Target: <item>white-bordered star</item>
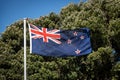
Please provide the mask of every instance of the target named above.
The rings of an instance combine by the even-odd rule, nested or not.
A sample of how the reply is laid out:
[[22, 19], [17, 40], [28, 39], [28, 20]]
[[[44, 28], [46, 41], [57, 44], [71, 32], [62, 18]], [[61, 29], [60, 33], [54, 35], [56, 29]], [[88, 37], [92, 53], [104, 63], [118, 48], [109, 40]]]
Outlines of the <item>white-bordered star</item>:
[[82, 35], [81, 37], [80, 35], [80, 39], [84, 39], [86, 37]]
[[76, 54], [80, 54], [81, 50], [77, 49], [75, 52]]
[[73, 33], [75, 37], [76, 35], [77, 37], [77, 32], [76, 31]]
[[69, 39], [67, 41], [68, 44], [71, 44], [72, 41]]

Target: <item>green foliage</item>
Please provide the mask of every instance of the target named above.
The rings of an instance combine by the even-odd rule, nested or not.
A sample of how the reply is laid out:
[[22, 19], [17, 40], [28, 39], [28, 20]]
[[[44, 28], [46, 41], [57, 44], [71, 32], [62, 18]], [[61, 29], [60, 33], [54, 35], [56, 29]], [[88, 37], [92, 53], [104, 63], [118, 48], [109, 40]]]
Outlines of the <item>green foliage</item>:
[[[89, 74], [91, 74], [91, 78], [94, 79], [99, 79], [104, 80], [105, 78], [110, 79], [111, 79], [111, 74], [109, 74], [111, 70], [112, 66], [114, 62], [114, 55], [112, 53], [112, 49], [108, 47], [106, 48], [102, 48], [102, 47], [97, 50], [99, 51], [94, 52], [89, 55], [88, 54], [87, 61], [88, 65], [87, 68], [88, 66], [87, 70], [89, 71]], [[102, 74], [99, 76], [97, 75]]]
[[120, 62], [117, 62], [113, 67], [111, 71], [112, 73], [112, 78], [113, 80], [117, 80], [120, 79], [120, 75], [119, 77], [120, 71]]
[[[29, 36], [28, 27], [27, 30], [27, 78], [30, 80], [119, 80], [120, 78], [119, 76], [120, 72], [120, 63], [117, 58], [120, 57], [120, 45], [119, 47], [120, 41], [120, 0], [88, 0], [88, 1], [84, 3], [74, 4], [72, 3], [65, 7], [61, 9], [60, 14], [56, 14], [53, 12], [46, 16], [42, 16], [39, 18], [34, 20], [30, 19], [28, 19], [28, 23], [29, 22], [36, 25], [37, 26], [42, 27], [62, 29], [76, 29], [84, 27], [88, 27], [90, 30], [91, 36], [91, 40], [93, 51], [91, 54], [83, 56], [75, 57], [67, 57], [63, 58], [49, 57], [34, 55], [29, 53]], [[23, 80], [23, 71], [24, 73], [23, 66], [24, 61], [23, 50], [23, 21], [21, 20], [14, 23], [7, 27], [6, 31], [1, 34], [0, 39], [0, 80]], [[113, 50], [117, 51], [113, 55]]]

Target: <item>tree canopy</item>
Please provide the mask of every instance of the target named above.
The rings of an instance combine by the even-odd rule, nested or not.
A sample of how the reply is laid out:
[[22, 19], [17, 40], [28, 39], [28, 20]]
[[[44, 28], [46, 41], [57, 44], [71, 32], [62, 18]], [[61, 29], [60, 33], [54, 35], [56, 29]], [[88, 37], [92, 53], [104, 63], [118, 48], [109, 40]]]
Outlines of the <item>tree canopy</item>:
[[[34, 55], [29, 53], [29, 36], [28, 27], [27, 30], [27, 78], [30, 80], [119, 80], [120, 78], [119, 73], [120, 75], [120, 21], [120, 0], [89, 0], [86, 2], [81, 2], [77, 4], [72, 3], [62, 8], [59, 14], [52, 12], [49, 15], [45, 16], [40, 16], [39, 18], [35, 19], [28, 19], [29, 22], [37, 26], [41, 26], [53, 29], [55, 28], [60, 29], [66, 30], [69, 29], [76, 29], [86, 27], [90, 29], [91, 42], [93, 50], [93, 52], [87, 55], [75, 57], [66, 57], [62, 58], [50, 57]], [[23, 80], [24, 65], [22, 64], [24, 63], [23, 58], [23, 50], [23, 22], [24, 21], [20, 20], [12, 24], [7, 27], [6, 31], [1, 34], [0, 39], [0, 80]]]

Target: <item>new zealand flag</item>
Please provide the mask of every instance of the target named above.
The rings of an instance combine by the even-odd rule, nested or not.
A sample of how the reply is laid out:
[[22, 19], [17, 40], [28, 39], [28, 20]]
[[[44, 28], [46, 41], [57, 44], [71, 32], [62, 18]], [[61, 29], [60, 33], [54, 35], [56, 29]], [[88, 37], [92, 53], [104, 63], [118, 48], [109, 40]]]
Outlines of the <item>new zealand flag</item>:
[[50, 30], [46, 28], [42, 28], [40, 29], [34, 25], [30, 24], [29, 23], [30, 39], [30, 49], [31, 53], [37, 54], [45, 56], [53, 56], [57, 57], [74, 56], [78, 56], [87, 54], [91, 53], [92, 50], [90, 41], [89, 30], [88, 28], [83, 28], [75, 30], [58, 30], [56, 29]]

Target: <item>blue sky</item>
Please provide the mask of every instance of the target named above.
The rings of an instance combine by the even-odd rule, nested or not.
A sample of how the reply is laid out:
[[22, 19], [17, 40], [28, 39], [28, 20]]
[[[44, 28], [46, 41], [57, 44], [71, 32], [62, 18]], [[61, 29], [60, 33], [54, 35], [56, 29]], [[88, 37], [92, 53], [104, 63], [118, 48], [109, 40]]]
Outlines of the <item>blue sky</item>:
[[62, 8], [70, 3], [78, 3], [81, 1], [79, 0], [0, 0], [0, 11], [1, 9], [0, 14], [0, 32], [1, 32], [5, 31], [6, 27], [7, 26], [13, 23], [18, 20], [28, 17], [29, 18], [36, 19], [34, 18], [39, 18], [41, 16], [47, 15], [51, 12], [59, 13]]

